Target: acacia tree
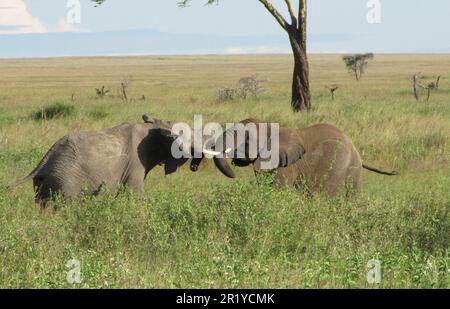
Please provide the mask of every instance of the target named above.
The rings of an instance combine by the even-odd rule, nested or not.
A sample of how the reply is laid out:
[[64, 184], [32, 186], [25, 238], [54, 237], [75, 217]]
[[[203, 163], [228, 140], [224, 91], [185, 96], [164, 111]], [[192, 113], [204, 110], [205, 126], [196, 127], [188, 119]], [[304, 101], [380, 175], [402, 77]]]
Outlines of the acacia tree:
[[365, 54], [346, 55], [342, 57], [342, 58], [349, 72], [355, 76], [356, 80], [360, 80], [360, 79], [365, 72], [365, 70], [368, 64], [368, 60], [370, 60], [374, 58], [374, 54], [372, 53], [367, 53]]
[[[270, 0], [258, 0], [275, 19], [281, 27], [285, 30], [288, 35], [294, 56], [294, 66], [292, 88], [292, 97], [291, 102], [293, 110], [297, 112], [303, 110], [311, 110], [311, 97], [309, 79], [309, 66], [307, 54], [307, 0], [299, 0], [297, 15], [295, 7], [291, 0], [284, 0], [290, 16], [290, 22], [288, 22], [280, 12], [273, 4]], [[180, 0], [179, 5], [184, 7], [193, 0]], [[207, 4], [211, 4], [218, 3], [218, 0], [205, 0]], [[92, 0], [98, 5], [102, 4], [106, 0]]]

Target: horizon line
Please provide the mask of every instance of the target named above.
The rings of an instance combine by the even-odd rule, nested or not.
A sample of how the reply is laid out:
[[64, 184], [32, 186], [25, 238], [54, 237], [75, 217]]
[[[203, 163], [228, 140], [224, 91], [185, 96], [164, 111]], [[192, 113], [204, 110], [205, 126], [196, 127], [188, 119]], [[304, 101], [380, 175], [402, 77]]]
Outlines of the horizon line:
[[[229, 57], [248, 56], [283, 56], [292, 55], [292, 52], [279, 52], [277, 53], [179, 53], [181, 54], [171, 53], [162, 54], [154, 53], [135, 53], [95, 55], [74, 55], [52, 56], [42, 56], [20, 57], [0, 57], [0, 60], [30, 60], [37, 59], [35, 60], [74, 58], [123, 58], [156, 57], [210, 57], [225, 56]], [[440, 52], [441, 51], [435, 52], [426, 51], [422, 52], [374, 52], [375, 55], [446, 55], [446, 54], [450, 55], [450, 51]], [[357, 54], [362, 52], [341, 52], [337, 51], [335, 52], [308, 52], [308, 55], [334, 55]]]

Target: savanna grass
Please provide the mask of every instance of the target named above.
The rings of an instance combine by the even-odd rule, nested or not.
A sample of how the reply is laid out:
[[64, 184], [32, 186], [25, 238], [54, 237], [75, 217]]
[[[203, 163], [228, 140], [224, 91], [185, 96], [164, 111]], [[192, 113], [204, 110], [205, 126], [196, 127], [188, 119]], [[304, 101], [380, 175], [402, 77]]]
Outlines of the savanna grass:
[[[317, 288], [448, 288], [448, 266], [450, 186], [450, 68], [441, 65], [449, 60], [449, 55], [376, 55], [361, 81], [357, 82], [348, 74], [339, 55], [311, 55], [313, 112], [293, 114], [289, 106], [292, 61], [290, 56], [85, 58], [0, 61], [0, 287], [79, 287], [260, 288], [264, 287]], [[385, 177], [367, 172], [363, 172], [363, 188], [359, 194], [329, 199], [321, 195], [305, 196], [300, 192], [271, 185], [270, 178], [255, 181], [251, 169], [236, 169], [238, 181], [225, 179], [208, 160], [195, 175], [187, 167], [167, 178], [160, 167], [150, 172], [142, 197], [123, 190], [117, 197], [106, 192], [98, 197], [86, 196], [67, 204], [58, 199], [41, 215], [34, 204], [31, 184], [9, 190], [4, 186], [30, 172], [54, 142], [68, 132], [79, 129], [93, 130], [110, 127], [125, 121], [140, 121], [143, 113], [164, 119], [192, 123], [194, 114], [202, 114], [205, 122], [213, 121], [222, 123], [256, 117], [294, 127], [304, 127], [321, 122], [333, 123], [350, 136], [366, 162], [381, 168], [399, 170], [399, 177]], [[254, 73], [270, 80], [260, 97], [220, 104], [214, 102], [217, 90]], [[410, 76], [419, 71], [429, 75], [442, 75], [440, 89], [433, 94], [429, 102], [416, 102], [411, 91]], [[70, 100], [72, 92], [76, 94], [73, 104], [77, 112], [67, 117], [49, 117], [37, 122], [28, 116], [53, 102]], [[96, 98], [95, 87], [102, 84], [115, 91], [123, 75], [133, 75], [134, 81], [129, 104], [117, 98]], [[376, 286], [367, 284], [367, 262], [372, 259], [381, 261], [382, 282]], [[81, 262], [81, 284], [70, 285], [67, 281], [67, 262], [73, 258]], [[325, 85], [338, 83], [340, 87], [333, 102]], [[144, 94], [147, 101], [138, 100]]]

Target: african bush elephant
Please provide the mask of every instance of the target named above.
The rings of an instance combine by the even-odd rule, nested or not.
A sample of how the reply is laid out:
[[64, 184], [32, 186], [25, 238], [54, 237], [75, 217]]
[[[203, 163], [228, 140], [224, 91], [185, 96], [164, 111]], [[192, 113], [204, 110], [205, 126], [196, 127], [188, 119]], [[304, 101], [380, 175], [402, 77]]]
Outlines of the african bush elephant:
[[43, 208], [55, 193], [59, 193], [66, 199], [70, 199], [79, 195], [86, 189], [87, 193], [98, 194], [102, 188], [106, 188], [112, 192], [116, 192], [120, 184], [127, 186], [136, 192], [141, 192], [144, 180], [149, 171], [159, 164], [164, 164], [166, 175], [175, 172], [179, 166], [185, 163], [187, 159], [176, 159], [171, 156], [171, 146], [174, 141], [171, 135], [171, 123], [143, 115], [144, 123], [124, 123], [115, 127], [99, 131], [75, 131], [62, 138], [53, 145], [35, 169], [25, 178], [11, 186], [18, 186], [33, 178], [36, 201]]
[[[384, 175], [397, 175], [397, 172], [385, 172], [371, 167], [363, 163], [359, 154], [349, 137], [332, 125], [326, 124], [319, 124], [303, 129], [298, 129], [279, 127], [279, 164], [274, 170], [276, 183], [283, 185], [306, 189], [309, 192], [324, 192], [331, 197], [335, 197], [344, 186], [354, 190], [359, 190], [361, 186], [361, 172], [362, 168]], [[222, 153], [204, 150], [210, 154], [214, 155], [214, 161], [217, 168], [227, 177], [234, 178], [234, 173], [227, 162], [225, 152], [229, 153], [232, 160], [233, 165], [240, 167], [252, 165], [256, 175], [261, 169], [261, 164], [263, 160], [258, 153], [252, 157], [248, 153], [249, 145], [253, 142], [260, 148], [259, 134], [245, 134], [244, 144], [238, 145], [236, 135], [237, 130], [235, 126], [224, 132], [213, 144], [217, 144], [221, 140], [234, 135], [234, 145]], [[259, 133], [261, 124], [268, 124], [260, 120], [254, 119], [248, 119], [239, 123], [243, 125], [255, 123]], [[239, 147], [245, 147], [245, 156], [237, 157], [236, 152]], [[193, 172], [197, 170], [199, 162], [194, 162], [190, 165]], [[270, 145], [270, 135], [267, 140]]]

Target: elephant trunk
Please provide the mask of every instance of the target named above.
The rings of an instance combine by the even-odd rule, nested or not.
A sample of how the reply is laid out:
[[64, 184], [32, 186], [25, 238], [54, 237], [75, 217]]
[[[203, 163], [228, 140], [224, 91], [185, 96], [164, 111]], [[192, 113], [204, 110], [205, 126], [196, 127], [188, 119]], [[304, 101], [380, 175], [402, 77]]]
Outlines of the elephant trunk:
[[203, 157], [199, 158], [193, 158], [191, 162], [190, 168], [192, 172], [194, 172], [198, 171], [199, 167], [199, 166], [201, 163], [203, 159]]
[[218, 152], [209, 150], [214, 145], [220, 145], [224, 146], [223, 142], [229, 140], [233, 140], [233, 132], [227, 131], [222, 137], [216, 140], [213, 144], [210, 142], [208, 149], [204, 149], [204, 154], [208, 154], [213, 156], [213, 160], [216, 166], [226, 177], [231, 178], [235, 178], [235, 174], [227, 162], [226, 155], [232, 153], [237, 145], [235, 145], [229, 148], [222, 152]]
[[216, 166], [225, 176], [231, 178], [235, 178], [235, 175], [233, 171], [230, 167], [225, 158], [219, 158], [215, 156], [213, 159]]

